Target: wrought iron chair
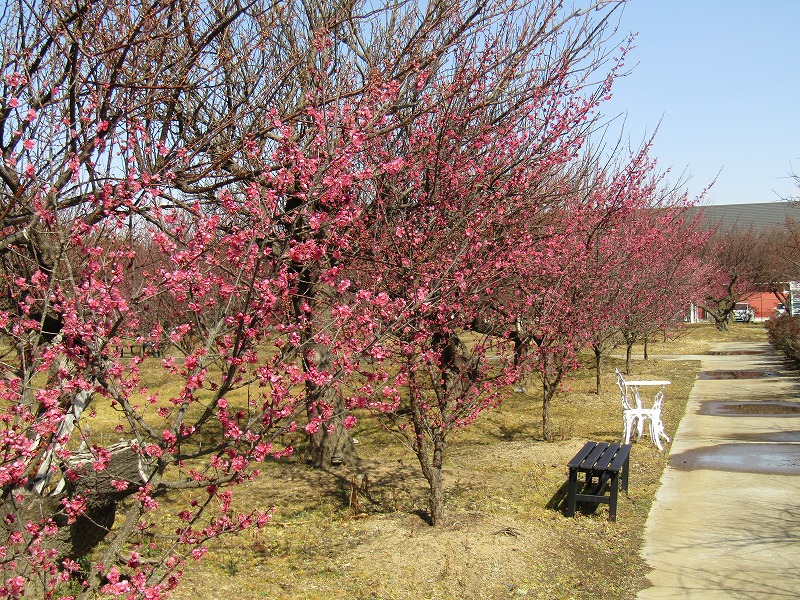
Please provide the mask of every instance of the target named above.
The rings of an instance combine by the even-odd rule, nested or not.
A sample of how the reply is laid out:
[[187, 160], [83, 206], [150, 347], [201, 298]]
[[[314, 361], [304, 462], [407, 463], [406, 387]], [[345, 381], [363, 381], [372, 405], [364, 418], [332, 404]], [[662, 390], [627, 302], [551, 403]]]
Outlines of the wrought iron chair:
[[623, 440], [625, 444], [629, 444], [631, 435], [635, 425], [638, 431], [638, 439], [640, 439], [643, 432], [644, 420], [645, 416], [643, 408], [631, 406], [628, 396], [629, 389], [622, 374], [619, 369], [615, 369], [617, 377], [617, 382], [620, 389], [622, 406], [623, 422]]
[[[660, 439], [664, 438], [667, 442], [671, 441], [669, 437], [666, 433], [661, 417], [661, 411], [665, 393], [663, 388], [655, 394], [653, 407], [649, 409], [642, 409], [643, 417], [649, 420], [649, 431], [651, 439], [660, 451], [664, 451]], [[641, 438], [641, 431], [639, 435]]]
[[[669, 382], [654, 381], [627, 382], [617, 368], [616, 372], [622, 400], [624, 429], [623, 434], [624, 443], [629, 443], [635, 425], [637, 432], [637, 441], [642, 438], [645, 422], [649, 421], [649, 433], [653, 442], [659, 450], [663, 452], [662, 438], [669, 442], [670, 438], [666, 433], [661, 417], [661, 411], [665, 394], [664, 384]], [[655, 394], [652, 408], [643, 408], [637, 383], [643, 385], [655, 384], [663, 387]], [[629, 394], [632, 390], [635, 403], [632, 404]]]

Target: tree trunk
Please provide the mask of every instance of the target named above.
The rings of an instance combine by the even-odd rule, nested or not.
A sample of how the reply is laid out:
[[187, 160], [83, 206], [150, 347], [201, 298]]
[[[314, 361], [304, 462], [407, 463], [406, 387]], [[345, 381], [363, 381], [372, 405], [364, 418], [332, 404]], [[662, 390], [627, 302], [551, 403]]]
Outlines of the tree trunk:
[[347, 414], [342, 395], [330, 389], [326, 395], [326, 401], [330, 402], [333, 409], [333, 415], [331, 419], [323, 424], [315, 433], [310, 436], [310, 448], [313, 467], [325, 469], [341, 465], [352, 466], [358, 466], [360, 460], [357, 454], [355, 443], [349, 432], [344, 426], [344, 419]]
[[[626, 374], [630, 374], [632, 372], [631, 367], [632, 351], [633, 341], [631, 341], [626, 343]], [[599, 391], [598, 394], [599, 396]]]
[[643, 358], [644, 360], [648, 360], [648, 350], [649, 338], [645, 335], [643, 342]]
[[599, 348], [595, 347], [594, 350], [595, 359], [596, 381], [596, 393], [599, 397], [602, 392], [602, 352]]
[[443, 471], [444, 443], [439, 436], [435, 436], [433, 458], [430, 472], [429, 487], [429, 514], [432, 526], [437, 527], [442, 527], [445, 521], [444, 516], [444, 487], [442, 469]]
[[440, 429], [431, 431], [427, 426], [421, 409], [412, 393], [411, 398], [412, 422], [414, 430], [414, 436], [409, 440], [420, 465], [422, 473], [426, 480], [429, 487], [428, 508], [430, 524], [435, 527], [441, 527], [444, 523], [444, 500], [443, 465], [444, 453], [446, 445], [446, 432]]
[[[309, 436], [310, 453], [312, 465], [317, 468], [326, 469], [340, 465], [357, 466], [359, 461], [353, 440], [344, 426], [344, 420], [347, 415], [347, 408], [338, 390], [328, 386], [319, 386], [309, 381], [306, 385], [306, 411], [309, 421], [316, 418], [323, 420], [320, 427]], [[292, 300], [293, 315], [297, 323], [305, 322], [301, 335], [303, 349], [302, 364], [305, 372], [316, 370], [323, 372], [332, 368], [333, 357], [329, 348], [322, 344], [314, 343], [314, 325], [321, 317], [313, 310], [316, 304], [317, 273], [303, 265], [292, 262], [292, 269], [297, 275], [297, 290]], [[287, 211], [291, 211], [303, 205], [302, 198], [292, 196], [287, 202]], [[306, 233], [301, 231], [297, 240], [301, 241]]]
[[[87, 554], [107, 536], [113, 526], [118, 502], [135, 493], [147, 482], [155, 467], [134, 450], [132, 442], [122, 442], [106, 448], [110, 453], [108, 465], [103, 471], [94, 471], [94, 456], [90, 453], [78, 453], [70, 457], [68, 464], [75, 477], [66, 484], [67, 492], [50, 495], [44, 495], [34, 492], [20, 492], [25, 498], [24, 503], [18, 504], [16, 494], [9, 498], [1, 508], [3, 514], [16, 514], [16, 524], [4, 522], [4, 528], [7, 535], [29, 521], [37, 522], [48, 515], [59, 528], [53, 536], [46, 537], [46, 544], [60, 558], [76, 559]], [[61, 503], [62, 499], [73, 498], [78, 496], [85, 498], [85, 511], [70, 524]], [[112, 484], [112, 480], [129, 482], [126, 490], [118, 490]]]
[[542, 425], [543, 439], [549, 442], [554, 441], [554, 432], [552, 431], [552, 427], [550, 415], [550, 402], [555, 392], [546, 377], [543, 377], [543, 392], [542, 415]]
[[[309, 440], [312, 465], [317, 468], [327, 469], [338, 465], [358, 466], [359, 460], [354, 442], [348, 431], [344, 426], [344, 421], [347, 414], [347, 408], [340, 392], [335, 388], [318, 386], [308, 381], [306, 385], [306, 409], [309, 420], [317, 418], [322, 419], [322, 423], [316, 432], [309, 435]], [[329, 369], [332, 358], [328, 348], [320, 344], [308, 345], [312, 351], [304, 357], [303, 363], [306, 370], [314, 367], [321, 370]], [[326, 419], [326, 413], [331, 415]]]
[[735, 306], [735, 303], [726, 303], [728, 304], [721, 305], [716, 308], [710, 307], [706, 305], [700, 305], [706, 312], [709, 315], [713, 318], [716, 328], [720, 331], [727, 331], [729, 320]]

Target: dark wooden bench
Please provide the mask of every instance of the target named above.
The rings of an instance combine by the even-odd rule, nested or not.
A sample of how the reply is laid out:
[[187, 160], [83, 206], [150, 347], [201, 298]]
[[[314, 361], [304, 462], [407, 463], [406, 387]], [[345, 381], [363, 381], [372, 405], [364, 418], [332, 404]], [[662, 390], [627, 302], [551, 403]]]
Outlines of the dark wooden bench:
[[[584, 446], [568, 463], [569, 472], [566, 516], [574, 516], [577, 502], [602, 503], [609, 503], [609, 520], [615, 521], [620, 478], [622, 482], [622, 489], [628, 491], [630, 444], [623, 444], [599, 442], [587, 442]], [[585, 473], [585, 479], [580, 484], [580, 494], [578, 477], [579, 473]], [[606, 492], [610, 492], [607, 497]]]
[[156, 349], [155, 345], [149, 342], [142, 343], [130, 341], [124, 341], [117, 345], [116, 349], [120, 356], [125, 358], [126, 352], [132, 357], [158, 356], [162, 355], [161, 349]]

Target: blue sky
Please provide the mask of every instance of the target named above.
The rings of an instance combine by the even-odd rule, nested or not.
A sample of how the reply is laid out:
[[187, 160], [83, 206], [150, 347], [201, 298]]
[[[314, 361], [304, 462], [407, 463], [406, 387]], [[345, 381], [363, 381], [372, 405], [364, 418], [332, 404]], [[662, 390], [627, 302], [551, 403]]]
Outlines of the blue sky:
[[653, 153], [662, 169], [670, 168], [669, 180], [674, 184], [683, 176], [688, 179], [685, 187], [694, 197], [716, 177], [717, 181], [704, 202], [714, 204], [775, 201], [799, 193], [787, 175], [792, 170], [800, 174], [800, 5], [800, 0], [629, 0], [620, 16], [620, 35], [638, 31], [634, 49], [625, 64], [632, 72], [615, 83], [612, 99], [601, 109], [606, 116], [621, 115], [625, 120], [626, 137], [635, 147], [658, 127]]

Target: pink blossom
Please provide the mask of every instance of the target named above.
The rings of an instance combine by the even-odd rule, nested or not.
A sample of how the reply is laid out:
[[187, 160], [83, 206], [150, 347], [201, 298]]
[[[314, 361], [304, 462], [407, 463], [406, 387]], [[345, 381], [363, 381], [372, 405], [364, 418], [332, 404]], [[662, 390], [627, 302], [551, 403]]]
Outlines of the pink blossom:
[[92, 466], [94, 471], [101, 471], [105, 470], [109, 463], [111, 458], [111, 453], [104, 448], [96, 447], [98, 448], [94, 448], [95, 458]]
[[112, 479], [111, 484], [116, 490], [121, 491], [126, 491], [129, 487], [129, 482], [122, 480], [118, 480]]
[[150, 456], [155, 458], [159, 458], [163, 454], [163, 450], [156, 444], [150, 444], [145, 447], [145, 452]]
[[68, 516], [68, 523], [74, 523], [79, 516], [83, 514], [86, 508], [86, 499], [80, 496], [74, 496], [76, 497], [62, 499], [61, 503], [64, 507], [64, 509]]
[[8, 85], [14, 87], [27, 84], [28, 80], [26, 76], [16, 71], [12, 73], [2, 76]]
[[395, 175], [401, 171], [405, 164], [404, 159], [400, 158], [396, 158], [391, 161], [383, 165], [383, 170], [391, 175]]
[[25, 578], [21, 576], [16, 576], [6, 580], [6, 585], [11, 596], [15, 597], [24, 595], [24, 593], [26, 582]]

